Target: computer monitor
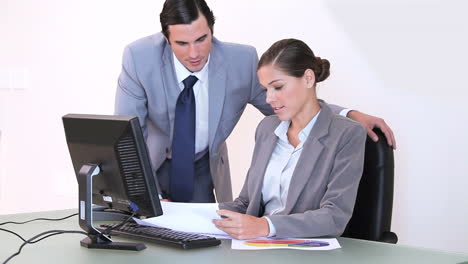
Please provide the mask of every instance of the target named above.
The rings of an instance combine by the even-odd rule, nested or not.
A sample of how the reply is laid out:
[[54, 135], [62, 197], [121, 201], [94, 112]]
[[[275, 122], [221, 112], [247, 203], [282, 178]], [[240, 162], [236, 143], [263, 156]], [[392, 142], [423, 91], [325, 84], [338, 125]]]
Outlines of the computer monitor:
[[66, 139], [79, 187], [79, 218], [80, 226], [90, 235], [91, 241], [89, 238], [82, 241], [82, 246], [93, 248], [123, 248], [118, 246], [113, 247], [114, 243], [104, 234], [94, 228], [92, 224], [93, 218], [92, 204], [100, 205], [110, 208], [134, 214], [139, 217], [153, 217], [163, 215], [158, 195], [156, 179], [153, 175], [146, 146], [137, 117], [100, 115], [69, 114], [62, 117], [63, 121]]

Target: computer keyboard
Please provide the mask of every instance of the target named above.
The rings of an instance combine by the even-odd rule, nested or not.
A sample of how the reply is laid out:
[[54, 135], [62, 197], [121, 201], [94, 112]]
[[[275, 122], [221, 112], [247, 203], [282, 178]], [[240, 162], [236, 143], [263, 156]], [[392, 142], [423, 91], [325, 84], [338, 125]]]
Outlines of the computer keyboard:
[[165, 245], [185, 249], [200, 248], [220, 245], [221, 241], [215, 238], [199, 234], [176, 231], [170, 229], [140, 225], [130, 222], [118, 227], [119, 224], [102, 224], [99, 229], [102, 231], [111, 228], [110, 235], [119, 235], [127, 237]]

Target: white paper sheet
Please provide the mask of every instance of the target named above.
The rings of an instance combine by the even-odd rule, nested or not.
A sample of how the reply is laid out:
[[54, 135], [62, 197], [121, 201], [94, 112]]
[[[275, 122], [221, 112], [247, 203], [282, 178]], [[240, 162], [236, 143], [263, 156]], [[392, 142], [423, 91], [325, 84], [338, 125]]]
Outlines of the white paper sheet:
[[282, 239], [262, 238], [257, 239], [239, 240], [232, 239], [232, 249], [241, 250], [254, 250], [277, 249], [285, 249], [308, 250], [329, 250], [336, 249], [341, 247], [338, 241], [334, 238], [330, 239], [317, 239], [313, 238], [309, 239], [300, 239], [292, 238]]
[[147, 225], [151, 225], [168, 228], [179, 231], [198, 233], [215, 235], [219, 235], [224, 238], [228, 236], [225, 232], [218, 229], [212, 222], [213, 219], [220, 219], [220, 216], [216, 212], [218, 209], [218, 203], [185, 203], [167, 202], [161, 201], [161, 205], [163, 210], [163, 215], [142, 220], [136, 220], [138, 224]]

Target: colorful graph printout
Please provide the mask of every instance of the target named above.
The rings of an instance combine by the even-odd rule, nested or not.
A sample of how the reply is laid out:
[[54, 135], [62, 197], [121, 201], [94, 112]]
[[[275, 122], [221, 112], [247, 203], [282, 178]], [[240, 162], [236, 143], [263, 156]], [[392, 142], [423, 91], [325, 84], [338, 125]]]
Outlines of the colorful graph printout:
[[290, 239], [277, 239], [275, 240], [249, 240], [244, 242], [245, 245], [259, 247], [318, 247], [329, 246], [328, 242], [312, 240], [300, 240], [298, 239], [294, 240]]
[[232, 249], [247, 250], [279, 249], [287, 249], [310, 250], [329, 250], [338, 248], [342, 248], [341, 247], [336, 239], [298, 239], [294, 238], [280, 239], [260, 238], [262, 239], [240, 240], [232, 239]]

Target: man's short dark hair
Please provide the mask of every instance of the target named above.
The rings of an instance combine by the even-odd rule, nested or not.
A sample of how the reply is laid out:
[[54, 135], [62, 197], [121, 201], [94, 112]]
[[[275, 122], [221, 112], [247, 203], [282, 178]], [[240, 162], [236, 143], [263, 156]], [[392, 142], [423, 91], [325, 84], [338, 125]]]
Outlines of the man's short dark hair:
[[208, 25], [213, 34], [213, 27], [215, 20], [213, 13], [204, 0], [166, 0], [164, 4], [163, 9], [160, 15], [160, 21], [163, 33], [168, 40], [169, 38], [169, 33], [168, 26], [172, 25], [185, 24], [190, 24], [194, 21], [199, 18], [200, 12], [207, 19]]

